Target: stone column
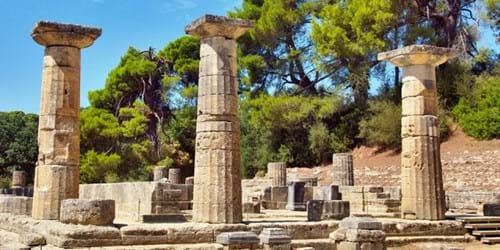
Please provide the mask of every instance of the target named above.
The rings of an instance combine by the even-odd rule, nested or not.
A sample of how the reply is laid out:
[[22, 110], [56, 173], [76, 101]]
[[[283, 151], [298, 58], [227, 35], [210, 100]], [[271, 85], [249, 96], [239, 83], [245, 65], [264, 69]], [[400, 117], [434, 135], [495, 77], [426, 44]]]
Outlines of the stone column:
[[80, 50], [89, 46], [102, 34], [100, 29], [75, 25], [55, 23], [42, 21], [37, 24], [32, 33], [32, 38], [39, 44], [46, 47], [43, 66], [41, 98], [38, 134], [39, 155], [35, 172], [33, 206], [32, 216], [36, 219], [58, 219], [61, 201], [70, 198], [78, 198], [79, 179], [80, 137], [79, 125], [80, 99]]
[[286, 209], [293, 211], [305, 211], [306, 209], [306, 205], [304, 202], [305, 187], [305, 183], [303, 182], [294, 182], [296, 181], [289, 183], [288, 189], [288, 193]]
[[271, 186], [286, 186], [287, 182], [286, 163], [284, 162], [271, 162], [267, 164], [268, 176], [270, 178], [271, 182]]
[[353, 162], [352, 153], [337, 153], [333, 154], [332, 161], [332, 185], [354, 186]]
[[171, 184], [181, 184], [181, 169], [179, 168], [169, 168], [168, 173], [168, 178]]
[[240, 132], [239, 121], [237, 117], [238, 99], [236, 39], [247, 31], [252, 25], [252, 21], [209, 15], [205, 15], [186, 27], [186, 33], [201, 37], [199, 75], [195, 164], [193, 210], [193, 222], [222, 223], [239, 223], [242, 218], [240, 149]]
[[13, 171], [12, 176], [12, 188], [21, 188], [26, 186], [26, 172], [24, 171]]
[[412, 219], [441, 220], [445, 218], [445, 203], [440, 156], [440, 149], [439, 130], [437, 118], [438, 109], [435, 70], [436, 66], [443, 63], [458, 54], [452, 49], [423, 45], [413, 45], [407, 47], [379, 54], [377, 59], [390, 61], [396, 66], [403, 68], [402, 105], [402, 173], [402, 200], [401, 209], [403, 218]]
[[167, 168], [164, 166], [155, 166], [153, 172], [153, 180], [155, 181], [159, 181], [165, 178], [167, 178]]

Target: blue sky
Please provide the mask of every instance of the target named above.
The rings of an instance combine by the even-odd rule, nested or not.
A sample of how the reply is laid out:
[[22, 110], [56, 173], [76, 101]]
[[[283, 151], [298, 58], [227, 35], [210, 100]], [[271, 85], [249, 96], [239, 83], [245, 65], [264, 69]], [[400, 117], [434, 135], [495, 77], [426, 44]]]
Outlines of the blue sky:
[[[102, 36], [96, 41], [94, 45], [82, 51], [81, 88], [81, 107], [88, 106], [87, 91], [103, 87], [108, 73], [117, 63], [129, 46], [133, 46], [140, 49], [146, 49], [150, 46], [157, 49], [161, 49], [169, 42], [183, 35], [185, 26], [198, 17], [206, 13], [224, 15], [230, 10], [241, 5], [241, 0], [0, 0], [0, 29], [2, 33], [0, 41], [0, 111], [21, 110], [27, 112], [38, 113], [41, 83], [43, 48], [34, 42], [30, 36], [31, 31], [37, 21], [44, 20], [81, 24], [100, 27], [104, 30]], [[495, 44], [493, 34], [488, 29], [482, 29], [481, 34], [480, 47], [488, 47], [499, 51], [498, 44]], [[372, 91], [377, 88], [372, 86]]]
[[35, 43], [30, 37], [30, 33], [37, 21], [46, 20], [95, 26], [103, 28], [103, 35], [90, 47], [82, 50], [81, 87], [81, 106], [88, 106], [87, 91], [103, 87], [108, 73], [118, 62], [129, 46], [146, 49], [150, 46], [157, 49], [161, 49], [170, 41], [184, 35], [184, 27], [195, 19], [207, 13], [212, 14], [225, 15], [228, 11], [241, 4], [241, 0], [0, 0], [0, 29], [2, 33], [0, 43], [0, 111], [7, 111], [20, 110], [27, 112], [38, 113], [40, 96], [42, 68], [42, 62], [44, 51], [43, 47]]

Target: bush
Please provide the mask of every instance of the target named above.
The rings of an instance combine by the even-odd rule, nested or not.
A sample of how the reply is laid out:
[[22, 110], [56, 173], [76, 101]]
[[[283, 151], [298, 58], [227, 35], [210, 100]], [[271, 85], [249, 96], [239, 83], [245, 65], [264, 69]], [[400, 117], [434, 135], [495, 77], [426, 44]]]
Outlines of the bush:
[[111, 182], [115, 182], [119, 180], [117, 173], [117, 170], [120, 163], [120, 156], [116, 154], [112, 154], [100, 153], [91, 150], [86, 152], [81, 161], [80, 175], [82, 183], [96, 183]]
[[464, 131], [469, 135], [479, 139], [485, 139], [500, 138], [500, 77], [497, 75], [484, 75], [478, 77], [470, 95], [462, 97], [453, 109], [453, 114]]
[[401, 106], [386, 100], [372, 100], [374, 101], [369, 101], [368, 116], [361, 120], [359, 125], [360, 129], [359, 137], [365, 140], [368, 145], [376, 145], [384, 148], [399, 149], [401, 146]]

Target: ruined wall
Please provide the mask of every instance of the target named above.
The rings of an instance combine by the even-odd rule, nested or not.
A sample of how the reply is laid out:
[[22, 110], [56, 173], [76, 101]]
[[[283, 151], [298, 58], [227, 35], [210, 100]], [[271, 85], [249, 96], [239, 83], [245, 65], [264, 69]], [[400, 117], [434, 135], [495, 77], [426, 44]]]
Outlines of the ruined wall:
[[81, 184], [79, 194], [81, 199], [111, 199], [115, 200], [116, 212], [116, 219], [123, 221], [140, 221], [142, 216], [143, 215], [152, 214], [154, 203], [155, 205], [155, 197], [154, 193], [159, 187], [168, 185], [168, 188], [181, 190], [181, 195], [179, 204], [181, 209], [188, 209], [190, 206], [190, 202], [192, 199], [192, 185], [180, 184], [171, 184], [156, 182], [129, 182], [127, 183], [93, 184]]
[[[488, 192], [500, 192], [500, 163], [500, 150], [490, 150], [479, 152], [470, 152], [465, 150], [458, 154], [453, 154], [441, 153], [442, 161], [444, 187], [446, 192], [463, 191]], [[377, 165], [357, 164], [355, 159], [354, 173], [355, 177], [355, 182], [359, 185], [369, 185], [396, 186], [400, 185], [400, 168], [399, 161], [389, 165]]]

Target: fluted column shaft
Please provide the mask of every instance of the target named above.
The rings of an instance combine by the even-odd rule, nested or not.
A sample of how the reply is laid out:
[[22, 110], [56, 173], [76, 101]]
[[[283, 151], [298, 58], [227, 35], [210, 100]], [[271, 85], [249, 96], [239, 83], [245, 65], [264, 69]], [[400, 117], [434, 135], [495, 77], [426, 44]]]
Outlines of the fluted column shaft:
[[353, 159], [351, 153], [337, 153], [332, 155], [332, 185], [338, 185], [353, 186], [354, 184]]
[[270, 178], [271, 182], [271, 186], [287, 186], [287, 177], [286, 166], [286, 162], [271, 162], [267, 164], [268, 176]]
[[242, 218], [241, 181], [240, 144], [240, 132], [239, 121], [237, 117], [238, 103], [238, 93], [236, 51], [236, 39], [250, 27], [251, 22], [223, 17], [205, 15], [186, 27], [186, 33], [201, 36], [198, 93], [198, 115], [197, 119], [193, 206], [193, 222], [222, 223], [239, 223]]
[[402, 107], [402, 152], [401, 156], [402, 200], [402, 217], [406, 219], [415, 219], [438, 220], [444, 219], [446, 210], [440, 156], [440, 147], [439, 130], [437, 116], [438, 108], [435, 72], [435, 66], [439, 65], [455, 55], [453, 50], [425, 45], [415, 45], [379, 54], [379, 59], [387, 60], [403, 68]]

